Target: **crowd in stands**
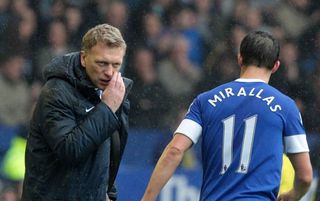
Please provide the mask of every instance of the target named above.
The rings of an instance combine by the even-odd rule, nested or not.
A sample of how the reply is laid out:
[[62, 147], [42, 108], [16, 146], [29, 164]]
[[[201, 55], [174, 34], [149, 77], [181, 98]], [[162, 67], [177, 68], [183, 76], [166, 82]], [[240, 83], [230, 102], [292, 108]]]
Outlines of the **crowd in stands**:
[[122, 70], [124, 75], [134, 80], [134, 85], [130, 97], [131, 101], [130, 124], [131, 128], [142, 128], [174, 130], [177, 122], [182, 118], [196, 94], [237, 78], [241, 72], [236, 59], [240, 42], [246, 33], [253, 30], [263, 30], [274, 34], [281, 44], [281, 69], [271, 79], [270, 84], [294, 99], [298, 105], [303, 118], [309, 141], [313, 165], [319, 168], [320, 107], [320, 1], [316, 0], [122, 0], [0, 0], [0, 164], [1, 168], [0, 201], [18, 201], [21, 178], [13, 179], [4, 170], [7, 155], [13, 141], [27, 136], [29, 120], [43, 82], [42, 69], [53, 57], [80, 50], [82, 36], [89, 28], [101, 23], [108, 23], [120, 29], [123, 34], [128, 46], [126, 57]]

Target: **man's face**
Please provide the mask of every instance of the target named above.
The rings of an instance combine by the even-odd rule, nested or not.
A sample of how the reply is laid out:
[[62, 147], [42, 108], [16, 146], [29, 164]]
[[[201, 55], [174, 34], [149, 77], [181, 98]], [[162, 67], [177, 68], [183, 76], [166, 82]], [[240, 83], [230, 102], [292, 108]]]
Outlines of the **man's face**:
[[86, 51], [81, 51], [81, 63], [93, 84], [100, 89], [104, 90], [109, 83], [115, 71], [119, 71], [122, 63], [125, 52], [125, 50], [119, 47], [113, 48], [107, 46], [101, 42], [99, 42], [89, 50], [85, 52]]

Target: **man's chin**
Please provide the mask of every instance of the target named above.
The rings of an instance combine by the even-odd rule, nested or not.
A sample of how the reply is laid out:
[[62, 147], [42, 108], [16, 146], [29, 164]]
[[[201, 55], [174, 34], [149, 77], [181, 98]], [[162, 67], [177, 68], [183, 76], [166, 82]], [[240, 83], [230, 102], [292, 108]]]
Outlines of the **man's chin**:
[[104, 91], [106, 87], [107, 86], [100, 86], [102, 85], [98, 86], [99, 89]]
[[102, 90], [104, 90], [108, 85], [108, 83], [99, 83], [97, 87]]

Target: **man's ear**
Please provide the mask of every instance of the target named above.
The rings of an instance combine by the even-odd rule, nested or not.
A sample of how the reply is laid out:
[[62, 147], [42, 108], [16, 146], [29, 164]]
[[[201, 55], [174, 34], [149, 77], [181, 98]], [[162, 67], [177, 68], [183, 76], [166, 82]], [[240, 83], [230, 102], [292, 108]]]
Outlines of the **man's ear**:
[[241, 55], [239, 54], [241, 53], [238, 53], [237, 58], [238, 63], [241, 67], [243, 63], [243, 59]]
[[81, 50], [83, 51], [80, 51], [80, 57], [81, 65], [85, 68], [86, 67], [86, 63], [85, 60], [86, 56], [85, 51]]
[[278, 60], [277, 60], [274, 65], [271, 71], [273, 75], [273, 73], [274, 73], [279, 69], [280, 65], [280, 61]]

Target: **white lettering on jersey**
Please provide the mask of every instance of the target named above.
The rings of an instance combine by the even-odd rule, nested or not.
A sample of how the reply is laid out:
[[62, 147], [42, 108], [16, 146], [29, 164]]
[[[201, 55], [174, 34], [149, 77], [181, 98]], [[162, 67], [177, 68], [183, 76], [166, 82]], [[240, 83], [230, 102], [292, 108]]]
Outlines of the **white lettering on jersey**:
[[[263, 97], [264, 94], [263, 93], [264, 89], [260, 89], [260, 90], [255, 88], [247, 89], [247, 92], [246, 89], [243, 87], [242, 87], [236, 92], [234, 89], [230, 88], [226, 88], [223, 90], [218, 92], [218, 94], [215, 94], [212, 99], [209, 99], [208, 102], [214, 107], [216, 107], [219, 102], [223, 102], [223, 100], [236, 95], [237, 96], [249, 96], [254, 97], [260, 99], [268, 105], [270, 110], [273, 112], [275, 112], [282, 109], [281, 105], [277, 104], [272, 105], [274, 104], [275, 98], [274, 96]], [[258, 91], [257, 92], [257, 93], [254, 92]]]

